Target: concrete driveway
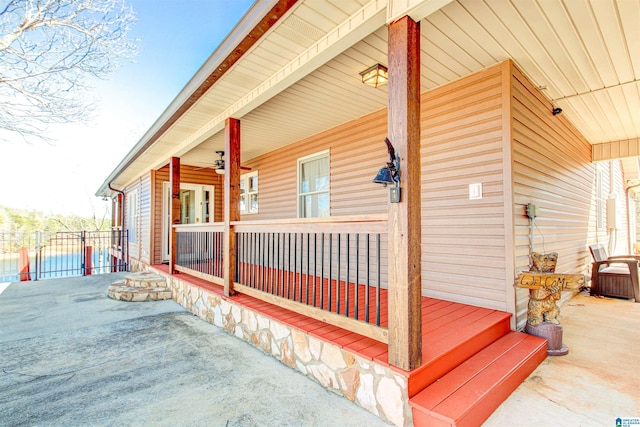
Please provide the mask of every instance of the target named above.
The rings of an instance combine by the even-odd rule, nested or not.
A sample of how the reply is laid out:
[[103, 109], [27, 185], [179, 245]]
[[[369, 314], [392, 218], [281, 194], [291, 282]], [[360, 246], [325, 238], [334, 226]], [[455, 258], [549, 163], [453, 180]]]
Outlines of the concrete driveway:
[[191, 315], [173, 301], [134, 303], [112, 301], [105, 296], [108, 285], [124, 275], [116, 274], [10, 284], [0, 295], [0, 424], [15, 426], [40, 425], [72, 426], [76, 425], [243, 426], [387, 426], [383, 421], [242, 341]]

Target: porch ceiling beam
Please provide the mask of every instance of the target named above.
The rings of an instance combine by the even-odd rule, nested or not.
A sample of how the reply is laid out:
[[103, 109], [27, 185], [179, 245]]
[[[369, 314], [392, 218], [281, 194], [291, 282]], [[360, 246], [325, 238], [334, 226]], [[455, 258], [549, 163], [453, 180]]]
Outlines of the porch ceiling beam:
[[593, 162], [619, 159], [631, 157], [640, 157], [640, 138], [632, 138], [630, 139], [594, 144], [592, 146], [592, 160]]
[[387, 17], [387, 23], [391, 23], [404, 16], [410, 16], [414, 21], [418, 22], [450, 3], [453, 1], [451, 0], [388, 0]]
[[[229, 117], [235, 117], [240, 118], [300, 80], [385, 24], [385, 15], [387, 0], [372, 0], [334, 29], [275, 73], [272, 76], [208, 122], [189, 137], [174, 146], [167, 156], [181, 156], [207, 139], [224, 129], [225, 120]], [[166, 157], [155, 162], [149, 169], [155, 169], [166, 163]]]

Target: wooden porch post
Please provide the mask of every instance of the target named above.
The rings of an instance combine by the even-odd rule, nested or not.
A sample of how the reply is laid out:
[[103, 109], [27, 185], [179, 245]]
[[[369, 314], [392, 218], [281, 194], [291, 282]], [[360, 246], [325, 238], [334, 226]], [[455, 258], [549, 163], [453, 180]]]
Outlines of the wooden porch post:
[[389, 89], [388, 94], [388, 126], [389, 138], [399, 156], [402, 194], [400, 203], [390, 203], [388, 212], [389, 244], [389, 363], [405, 370], [411, 370], [420, 366], [422, 349], [421, 314], [421, 195], [420, 146], [420, 25], [406, 16], [388, 26]]
[[173, 225], [181, 223], [180, 200], [180, 158], [176, 157], [172, 157], [170, 161], [170, 184], [171, 190], [170, 213], [170, 259], [169, 266], [170, 274], [175, 274], [176, 272], [175, 268], [177, 249], [176, 237], [176, 231]]
[[227, 296], [234, 294], [235, 269], [236, 259], [235, 255], [236, 239], [235, 231], [231, 226], [231, 222], [240, 220], [239, 199], [240, 201], [240, 122], [238, 119], [228, 118], [225, 123], [225, 164], [224, 187], [224, 291]]

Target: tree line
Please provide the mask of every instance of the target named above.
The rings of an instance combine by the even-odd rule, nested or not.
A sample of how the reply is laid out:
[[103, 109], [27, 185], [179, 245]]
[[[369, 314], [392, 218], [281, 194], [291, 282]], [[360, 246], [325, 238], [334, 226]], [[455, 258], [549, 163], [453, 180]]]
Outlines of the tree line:
[[100, 218], [95, 215], [91, 217], [82, 217], [77, 215], [47, 214], [43, 212], [35, 210], [18, 209], [0, 206], [0, 232], [5, 233], [29, 233], [37, 231], [52, 232], [75, 231], [85, 230], [86, 231], [102, 231], [111, 229], [111, 219], [106, 215]]

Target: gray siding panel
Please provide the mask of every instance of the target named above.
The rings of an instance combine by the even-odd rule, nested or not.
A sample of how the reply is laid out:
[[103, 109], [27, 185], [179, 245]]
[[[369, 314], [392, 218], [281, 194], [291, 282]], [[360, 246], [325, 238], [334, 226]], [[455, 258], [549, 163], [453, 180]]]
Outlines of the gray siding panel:
[[151, 262], [151, 174], [147, 173], [140, 179], [139, 208], [139, 223], [138, 236], [140, 244], [140, 260], [145, 263], [150, 264]]

